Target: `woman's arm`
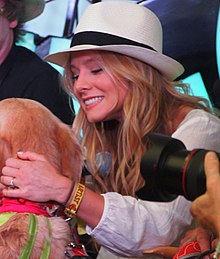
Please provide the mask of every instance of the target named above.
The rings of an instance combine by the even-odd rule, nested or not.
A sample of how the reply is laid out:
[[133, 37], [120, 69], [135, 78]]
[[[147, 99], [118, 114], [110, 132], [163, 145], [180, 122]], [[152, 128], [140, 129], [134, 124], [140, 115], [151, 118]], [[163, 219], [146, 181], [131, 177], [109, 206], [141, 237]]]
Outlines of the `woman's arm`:
[[[88, 230], [96, 241], [110, 250], [121, 255], [141, 255], [143, 250], [149, 248], [163, 244], [170, 244], [175, 240], [179, 233], [179, 231], [184, 229], [191, 221], [191, 216], [189, 210], [191, 203], [187, 201], [182, 197], [171, 203], [155, 203], [143, 201], [129, 196], [125, 196], [115, 193], [108, 193], [104, 195], [100, 195], [86, 188], [85, 192], [77, 212], [77, 216], [81, 218], [89, 226]], [[38, 201], [55, 200], [63, 204], [66, 200], [72, 185], [71, 180], [61, 175], [47, 162], [43, 156], [29, 152], [18, 154], [19, 159], [8, 159], [5, 166], [2, 171], [3, 175], [1, 178], [2, 183], [9, 185], [11, 178], [15, 177], [14, 183], [18, 188], [13, 189], [9, 188], [4, 189], [4, 196], [18, 197]]]
[[[23, 153], [18, 153], [18, 159], [11, 158], [6, 161], [6, 164], [2, 171], [3, 176], [1, 178], [2, 183], [8, 186], [13, 176], [15, 178], [14, 183], [17, 188], [7, 188], [3, 189], [3, 195], [5, 196], [22, 198], [40, 202], [44, 202], [49, 200], [53, 200], [63, 204], [65, 203], [70, 191], [72, 187], [72, 181], [55, 170], [43, 156], [32, 152], [27, 152]], [[104, 205], [104, 197], [86, 188], [84, 195], [77, 212], [78, 216], [87, 223], [90, 227], [95, 228], [102, 216]], [[66, 203], [70, 203], [73, 195], [70, 195], [69, 201]]]

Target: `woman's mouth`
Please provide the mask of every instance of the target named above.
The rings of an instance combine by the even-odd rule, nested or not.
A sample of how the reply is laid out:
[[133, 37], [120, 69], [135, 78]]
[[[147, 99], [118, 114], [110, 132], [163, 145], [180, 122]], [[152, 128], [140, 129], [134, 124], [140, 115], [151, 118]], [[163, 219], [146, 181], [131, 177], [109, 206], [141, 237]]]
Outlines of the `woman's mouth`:
[[85, 105], [89, 105], [97, 103], [102, 101], [103, 99], [103, 97], [93, 97], [95, 98], [91, 98], [84, 101]]

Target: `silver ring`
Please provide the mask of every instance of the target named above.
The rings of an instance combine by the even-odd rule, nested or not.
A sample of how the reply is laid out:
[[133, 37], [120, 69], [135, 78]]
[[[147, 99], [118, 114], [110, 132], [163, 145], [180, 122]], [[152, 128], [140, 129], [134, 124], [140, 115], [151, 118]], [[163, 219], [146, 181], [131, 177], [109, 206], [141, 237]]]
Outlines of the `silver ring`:
[[13, 177], [10, 181], [9, 187], [10, 186], [12, 188], [16, 187], [15, 186], [14, 181], [15, 178]]

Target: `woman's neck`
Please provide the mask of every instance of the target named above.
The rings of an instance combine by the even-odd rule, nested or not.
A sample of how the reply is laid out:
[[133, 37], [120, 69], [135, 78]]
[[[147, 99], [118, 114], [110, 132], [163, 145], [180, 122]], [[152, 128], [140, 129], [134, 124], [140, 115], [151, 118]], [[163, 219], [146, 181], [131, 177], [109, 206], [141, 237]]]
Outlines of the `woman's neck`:
[[169, 127], [170, 135], [172, 135], [176, 130], [180, 124], [184, 119], [188, 113], [194, 109], [195, 108], [193, 108], [189, 106], [183, 106], [179, 108], [178, 108], [176, 112], [175, 111], [172, 117], [172, 120], [168, 123], [170, 124]]

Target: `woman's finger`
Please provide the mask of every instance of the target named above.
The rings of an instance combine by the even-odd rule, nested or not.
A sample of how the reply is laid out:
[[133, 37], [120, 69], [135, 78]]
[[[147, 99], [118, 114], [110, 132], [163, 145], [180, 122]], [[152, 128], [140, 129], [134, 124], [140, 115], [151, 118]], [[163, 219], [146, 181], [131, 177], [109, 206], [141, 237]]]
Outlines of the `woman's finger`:
[[21, 190], [17, 188], [14, 189], [10, 188], [6, 188], [2, 190], [3, 196], [7, 197], [18, 198], [16, 197], [23, 198], [28, 198], [24, 196], [23, 195], [23, 194]]
[[1, 176], [1, 183], [5, 185], [6, 186], [13, 186], [11, 187], [16, 186], [15, 181], [16, 183], [15, 177], [5, 176]]
[[19, 173], [19, 170], [16, 168], [5, 166], [4, 168], [3, 166], [2, 172], [1, 181], [4, 185], [5, 184], [4, 180], [4, 176], [17, 177]]
[[17, 156], [19, 159], [33, 161], [46, 161], [45, 157], [43, 155], [37, 154], [38, 153], [28, 151], [26, 152], [19, 151], [18, 153], [17, 151]]

